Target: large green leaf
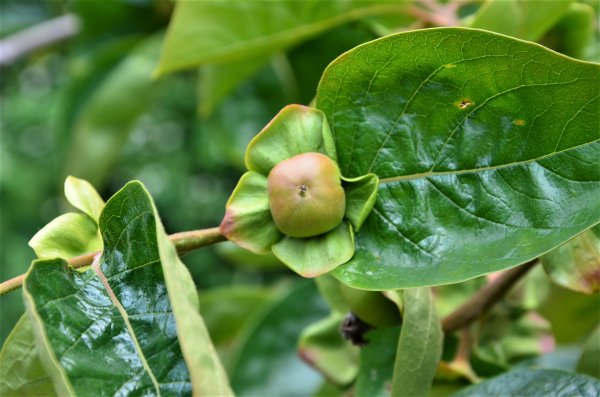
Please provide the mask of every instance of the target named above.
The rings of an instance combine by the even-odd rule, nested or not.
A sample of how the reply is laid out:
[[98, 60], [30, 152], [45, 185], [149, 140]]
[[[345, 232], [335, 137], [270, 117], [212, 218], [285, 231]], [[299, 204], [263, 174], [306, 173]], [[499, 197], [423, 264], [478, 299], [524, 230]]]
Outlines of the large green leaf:
[[59, 395], [112, 395], [121, 393], [160, 394], [231, 394], [224, 373], [216, 356], [199, 312], [196, 290], [187, 269], [179, 260], [163, 229], [151, 198], [139, 182], [131, 182], [108, 201], [100, 218], [100, 226], [104, 241], [104, 254], [94, 261], [93, 268], [82, 273], [69, 268], [66, 262], [59, 259], [34, 262], [27, 275], [24, 285], [24, 293], [36, 336], [38, 349]]
[[250, 58], [252, 63], [255, 56], [262, 58], [267, 54], [282, 50], [331, 28], [351, 20], [382, 13], [403, 13], [410, 3], [394, 3], [373, 0], [331, 1], [310, 0], [301, 2], [289, 1], [182, 1], [178, 2], [166, 37], [157, 72], [161, 74], [198, 65], [210, 63], [240, 61]]
[[470, 387], [452, 395], [452, 397], [517, 396], [540, 397], [566, 397], [577, 396], [596, 397], [600, 395], [600, 381], [585, 375], [576, 374], [560, 370], [548, 369], [522, 369], [512, 371], [492, 379]]
[[43, 367], [38, 355], [35, 345], [30, 319], [26, 316], [22, 316], [4, 343], [0, 355], [0, 395], [5, 397], [30, 396], [44, 396], [48, 397], [56, 395], [51, 379]]
[[257, 313], [240, 338], [237, 353], [234, 360], [231, 378], [232, 386], [237, 396], [305, 396], [310, 395], [317, 390], [322, 380], [321, 376], [298, 357], [296, 345], [303, 328], [325, 317], [328, 312], [326, 305], [318, 293], [313, 282], [303, 281], [287, 287], [284, 294]]
[[430, 288], [416, 288], [414, 289], [407, 289], [402, 292], [404, 310], [402, 317], [402, 326], [398, 344], [394, 367], [392, 386], [392, 396], [427, 396], [429, 391], [440, 359], [442, 354], [443, 334], [440, 321], [437, 314]]
[[368, 289], [390, 289], [458, 282], [490, 272], [508, 268], [539, 256], [600, 221], [600, 112], [600, 66], [570, 59], [534, 44], [483, 31], [460, 28], [441, 28], [402, 33], [365, 44], [341, 56], [326, 69], [318, 89], [317, 106], [326, 113], [336, 140], [339, 162], [343, 175], [351, 177], [374, 171], [380, 178], [378, 198], [373, 211], [356, 237], [356, 253], [352, 260], [334, 271], [334, 275], [352, 286]]
[[486, 0], [468, 25], [474, 28], [485, 29], [504, 34], [510, 35], [515, 37], [533, 41], [537, 40], [560, 19], [569, 7], [573, 0], [564, 0], [542, 1], [533, 2], [528, 0]]

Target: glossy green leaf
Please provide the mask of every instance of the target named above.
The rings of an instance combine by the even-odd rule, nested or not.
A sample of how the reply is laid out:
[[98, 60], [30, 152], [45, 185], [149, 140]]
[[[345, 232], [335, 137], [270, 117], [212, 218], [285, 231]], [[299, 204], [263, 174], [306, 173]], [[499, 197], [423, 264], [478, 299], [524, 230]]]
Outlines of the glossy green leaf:
[[136, 121], [151, 102], [158, 85], [150, 76], [157, 59], [162, 35], [148, 37], [136, 46], [103, 81], [83, 106], [74, 122], [74, 131], [73, 142], [67, 157], [66, 172], [84, 178], [97, 185], [103, 181], [120, 151]]
[[324, 234], [313, 237], [303, 238], [296, 238], [285, 236], [271, 248], [274, 255], [291, 269], [297, 273], [304, 277], [315, 277], [326, 273], [349, 260], [354, 255], [354, 235], [351, 224], [343, 222], [338, 227]]
[[427, 396], [431, 386], [443, 350], [443, 334], [440, 321], [437, 314], [430, 288], [417, 288], [415, 289], [407, 289], [402, 291], [404, 306], [404, 310], [402, 314], [402, 327], [398, 343], [394, 367], [392, 386], [392, 396]]
[[374, 330], [369, 332], [366, 336], [368, 344], [361, 348], [359, 372], [355, 386], [355, 396], [386, 397], [390, 396], [396, 351], [393, 347], [397, 345], [400, 332], [400, 327], [389, 327]]
[[301, 334], [298, 344], [298, 351], [301, 357], [308, 363], [324, 375], [327, 379], [336, 384], [341, 385], [347, 385], [355, 378], [358, 372], [358, 348], [352, 345], [341, 336], [340, 329], [341, 323], [345, 316], [342, 314], [334, 312], [328, 317], [308, 326]]
[[585, 344], [580, 358], [576, 368], [577, 372], [593, 376], [600, 379], [600, 324], [589, 337]]
[[525, 0], [486, 0], [469, 24], [469, 27], [489, 30], [527, 40], [534, 41], [538, 39], [560, 19], [569, 7], [573, 0], [558, 0], [533, 2]]
[[566, 288], [589, 294], [600, 291], [600, 226], [596, 226], [557, 248], [542, 256], [541, 258], [544, 269], [552, 280], [556, 283]]
[[364, 44], [342, 55], [326, 69], [318, 88], [317, 107], [325, 112], [336, 141], [339, 163], [343, 176], [351, 177], [373, 172], [380, 177], [378, 197], [373, 211], [357, 235], [355, 257], [333, 272], [337, 278], [355, 287], [369, 289], [390, 289], [458, 282], [491, 272], [508, 268], [537, 257], [600, 222], [600, 167], [597, 160], [600, 147], [600, 86], [596, 83], [600, 77], [600, 66], [566, 58], [537, 45], [487, 32], [462, 28], [441, 28], [401, 33]]
[[600, 381], [590, 377], [559, 370], [549, 369], [522, 369], [512, 371], [470, 387], [452, 395], [452, 397], [517, 396], [540, 397], [568, 397], [577, 396], [596, 397], [600, 395]]
[[35, 344], [30, 320], [28, 316], [24, 315], [19, 320], [6, 340], [5, 340], [0, 353], [0, 395], [6, 397], [29, 396], [33, 397], [38, 396], [57, 396], [50, 377], [45, 370], [39, 358]]
[[254, 253], [268, 253], [272, 245], [282, 238], [282, 234], [277, 228], [271, 216], [267, 187], [267, 177], [256, 172], [249, 171], [245, 173], [240, 179], [226, 205], [226, 213], [220, 226], [220, 230], [229, 240]]
[[159, 394], [231, 394], [222, 368], [216, 356], [199, 312], [196, 290], [186, 267], [179, 261], [175, 249], [166, 236], [151, 198], [139, 182], [131, 182], [108, 201], [100, 219], [100, 226], [104, 240], [104, 254], [94, 262], [93, 269], [82, 272], [74, 271], [62, 260], [35, 261], [28, 273], [24, 285], [26, 301], [33, 323], [38, 349], [60, 395], [112, 395], [122, 393]]
[[279, 112], [249, 144], [246, 152], [245, 161], [247, 169], [268, 176], [272, 168], [282, 161], [302, 153], [311, 152], [323, 153], [336, 161], [335, 147], [329, 126], [325, 117], [321, 111], [301, 105], [288, 105]]
[[65, 181], [64, 187], [65, 195], [70, 204], [92, 218], [97, 224], [99, 221], [100, 215], [104, 207], [105, 203], [92, 185], [88, 181], [71, 176], [68, 176]]
[[35, 234], [29, 242], [29, 246], [33, 249], [38, 258], [54, 258], [58, 257], [66, 259], [86, 253], [96, 252], [102, 249], [102, 242], [98, 235], [98, 227], [94, 220], [85, 214], [79, 213], [66, 213], [54, 219]]
[[272, 53], [289, 47], [303, 40], [313, 37], [326, 30], [352, 20], [376, 14], [404, 13], [409, 3], [400, 4], [383, 1], [312, 1], [295, 2], [187, 1], [178, 2], [166, 37], [164, 46], [156, 73], [162, 74], [207, 63], [242, 62], [259, 54]]
[[318, 293], [313, 282], [304, 281], [287, 286], [283, 295], [256, 315], [241, 338], [231, 376], [231, 384], [237, 396], [308, 396], [317, 390], [323, 378], [299, 358], [296, 346], [299, 336], [305, 327], [327, 316], [328, 312], [327, 306]]

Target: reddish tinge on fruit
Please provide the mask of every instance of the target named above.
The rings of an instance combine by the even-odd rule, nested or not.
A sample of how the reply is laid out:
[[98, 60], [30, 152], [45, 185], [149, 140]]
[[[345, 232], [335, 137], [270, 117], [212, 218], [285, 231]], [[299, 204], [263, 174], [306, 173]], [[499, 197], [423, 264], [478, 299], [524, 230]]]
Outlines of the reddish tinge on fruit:
[[287, 236], [300, 238], [316, 236], [327, 232], [338, 226], [342, 221], [345, 211], [345, 194], [341, 184], [340, 172], [336, 163], [326, 155], [311, 152], [297, 155], [282, 161], [271, 170], [268, 177], [268, 189], [270, 209], [274, 221], [278, 229]]

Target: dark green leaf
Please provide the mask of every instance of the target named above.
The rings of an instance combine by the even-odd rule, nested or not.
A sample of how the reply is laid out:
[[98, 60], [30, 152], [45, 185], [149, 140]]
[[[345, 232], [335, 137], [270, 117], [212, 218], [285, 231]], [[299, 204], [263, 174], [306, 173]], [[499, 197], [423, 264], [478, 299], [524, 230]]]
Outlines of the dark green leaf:
[[511, 396], [544, 397], [570, 397], [575, 396], [596, 397], [600, 395], [600, 381], [590, 377], [559, 370], [547, 369], [523, 369], [509, 372], [468, 388], [453, 395], [452, 397], [472, 397]]
[[82, 272], [74, 271], [62, 260], [35, 261], [24, 282], [24, 291], [29, 312], [31, 316], [41, 356], [59, 394], [64, 395], [112, 395], [122, 393], [159, 394], [230, 394], [226, 378], [214, 351], [199, 313], [196, 291], [187, 269], [179, 260], [161, 225], [151, 198], [140, 183], [131, 182], [108, 201], [100, 219], [100, 226], [104, 240], [104, 254], [94, 262], [93, 269]]
[[237, 61], [242, 63], [246, 59], [253, 58], [256, 54], [260, 56], [282, 50], [331, 28], [349, 21], [371, 15], [389, 13], [403, 13], [406, 9], [407, 4], [394, 4], [384, 1], [362, 1], [341, 1], [265, 2], [256, 1], [244, 2], [185, 1], [178, 2], [167, 35], [157, 72], [161, 74], [202, 64]]
[[487, 0], [482, 6], [469, 24], [469, 27], [489, 30], [527, 40], [534, 41], [538, 39], [559, 20], [574, 0], [560, 0], [533, 2], [517, 0]]
[[314, 283], [304, 281], [288, 287], [285, 294], [254, 317], [252, 325], [249, 325], [241, 339], [231, 378], [232, 386], [237, 396], [303, 396], [310, 395], [317, 390], [322, 380], [319, 374], [300, 360], [296, 347], [297, 340], [305, 327], [327, 316], [328, 312], [326, 305], [318, 293]]
[[380, 178], [378, 198], [373, 211], [356, 237], [357, 249], [354, 258], [334, 271], [334, 275], [352, 286], [368, 289], [390, 289], [458, 282], [525, 262], [550, 250], [600, 221], [600, 167], [597, 160], [600, 147], [600, 84], [600, 66], [566, 58], [537, 45], [482, 31], [457, 28], [442, 28], [402, 33], [365, 44], [341, 56], [327, 68], [318, 89], [317, 107], [325, 112], [335, 136], [340, 167], [344, 176], [351, 177], [374, 171]]
[[362, 347], [360, 357], [360, 365], [359, 372], [355, 387], [355, 396], [386, 397], [390, 396], [391, 387], [394, 368], [394, 361], [396, 354], [394, 347], [397, 345], [400, 332], [400, 327], [389, 327], [374, 330], [368, 333], [366, 337], [368, 344]]
[[402, 326], [395, 359], [392, 386], [392, 396], [410, 396], [415, 397], [428, 395], [442, 353], [443, 335], [441, 325], [434, 304], [433, 297], [429, 288], [404, 289], [402, 293], [404, 310], [402, 316]]
[[38, 355], [36, 347], [29, 317], [25, 315], [21, 317], [4, 343], [0, 355], [0, 396], [7, 397], [45, 396], [47, 397], [56, 396], [51, 379], [43, 367]]
[[552, 280], [563, 287], [576, 291], [591, 294], [600, 290], [600, 226], [596, 226], [557, 248], [542, 256], [541, 259], [544, 269]]

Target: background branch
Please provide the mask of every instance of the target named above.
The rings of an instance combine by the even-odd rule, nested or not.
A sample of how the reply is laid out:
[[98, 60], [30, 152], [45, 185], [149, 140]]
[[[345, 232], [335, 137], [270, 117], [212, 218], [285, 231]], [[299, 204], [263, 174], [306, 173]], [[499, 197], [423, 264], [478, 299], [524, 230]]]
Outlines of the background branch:
[[445, 333], [451, 333], [469, 325], [478, 318], [486, 313], [501, 299], [509, 292], [519, 279], [527, 273], [532, 267], [538, 263], [538, 259], [535, 259], [503, 272], [496, 278], [491, 281], [457, 309], [442, 320], [442, 327]]

